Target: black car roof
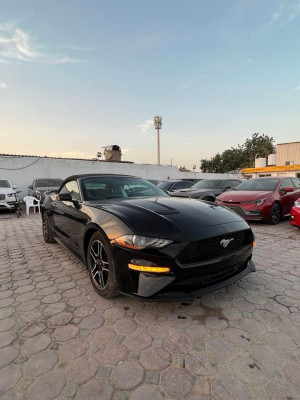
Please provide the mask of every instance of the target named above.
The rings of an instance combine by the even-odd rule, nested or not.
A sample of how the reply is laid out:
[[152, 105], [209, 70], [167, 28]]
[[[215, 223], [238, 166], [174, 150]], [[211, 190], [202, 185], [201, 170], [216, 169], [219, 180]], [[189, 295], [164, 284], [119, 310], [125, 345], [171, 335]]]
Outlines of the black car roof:
[[[135, 176], [130, 175], [120, 174], [100, 174], [94, 173], [92, 174], [81, 174], [73, 175], [65, 179], [65, 182], [72, 180], [76, 180], [80, 178], [89, 177], [99, 177], [101, 176], [106, 177], [110, 176], [117, 177], [129, 177], [140, 178]], [[142, 179], [141, 177], [140, 179]]]

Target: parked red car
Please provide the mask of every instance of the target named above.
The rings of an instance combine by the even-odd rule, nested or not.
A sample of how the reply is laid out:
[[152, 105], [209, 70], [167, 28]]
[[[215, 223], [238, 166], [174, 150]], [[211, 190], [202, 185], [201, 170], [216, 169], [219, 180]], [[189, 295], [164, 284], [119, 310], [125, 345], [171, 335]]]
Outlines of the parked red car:
[[289, 215], [292, 207], [297, 199], [300, 198], [300, 179], [292, 177], [286, 177], [282, 178], [276, 177], [264, 178], [253, 178], [239, 185], [232, 191], [223, 192], [217, 199], [217, 203], [225, 206], [236, 212], [244, 218], [248, 220], [262, 220], [272, 224], [277, 224], [283, 216]]
[[300, 230], [300, 200], [296, 201], [294, 206], [291, 210], [290, 217], [290, 223], [291, 225], [299, 228]]

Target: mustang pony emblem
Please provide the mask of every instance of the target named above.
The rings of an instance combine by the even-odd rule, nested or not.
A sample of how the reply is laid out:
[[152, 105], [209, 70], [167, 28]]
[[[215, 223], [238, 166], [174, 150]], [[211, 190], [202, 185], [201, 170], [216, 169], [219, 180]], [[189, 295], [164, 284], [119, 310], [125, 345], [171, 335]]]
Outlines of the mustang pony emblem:
[[230, 242], [234, 240], [234, 238], [230, 238], [232, 239], [223, 239], [221, 240], [220, 245], [222, 245], [225, 249], [229, 244]]

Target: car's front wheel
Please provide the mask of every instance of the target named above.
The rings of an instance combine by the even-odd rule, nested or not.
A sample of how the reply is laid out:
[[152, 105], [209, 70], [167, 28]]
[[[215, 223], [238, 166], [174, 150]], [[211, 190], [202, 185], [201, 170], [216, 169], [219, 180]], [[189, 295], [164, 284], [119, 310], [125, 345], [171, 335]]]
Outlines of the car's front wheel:
[[87, 264], [90, 278], [95, 289], [100, 295], [106, 298], [110, 298], [115, 297], [118, 293], [118, 282], [116, 272], [115, 265], [110, 243], [100, 231], [96, 231], [92, 236], [89, 243], [87, 251]]
[[43, 236], [46, 243], [54, 243], [55, 241], [52, 230], [50, 224], [49, 218], [46, 212], [44, 211], [43, 210], [42, 217], [42, 224]]
[[274, 202], [271, 208], [270, 215], [268, 222], [269, 224], [274, 225], [278, 224], [280, 222], [281, 216], [281, 209], [279, 204]]

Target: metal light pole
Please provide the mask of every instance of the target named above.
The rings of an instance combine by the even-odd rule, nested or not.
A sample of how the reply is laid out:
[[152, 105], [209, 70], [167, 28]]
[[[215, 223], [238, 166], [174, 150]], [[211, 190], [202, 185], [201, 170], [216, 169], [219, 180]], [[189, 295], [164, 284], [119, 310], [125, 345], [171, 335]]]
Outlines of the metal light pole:
[[162, 124], [162, 118], [161, 116], [157, 116], [155, 117], [154, 118], [154, 122], [155, 128], [157, 131], [157, 164], [160, 165], [160, 131]]

